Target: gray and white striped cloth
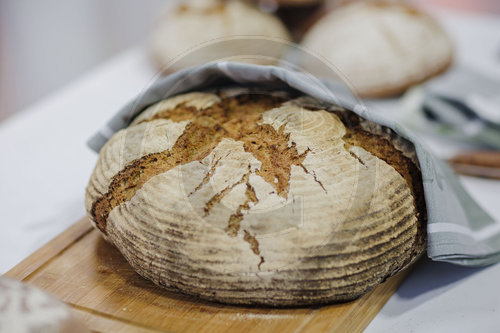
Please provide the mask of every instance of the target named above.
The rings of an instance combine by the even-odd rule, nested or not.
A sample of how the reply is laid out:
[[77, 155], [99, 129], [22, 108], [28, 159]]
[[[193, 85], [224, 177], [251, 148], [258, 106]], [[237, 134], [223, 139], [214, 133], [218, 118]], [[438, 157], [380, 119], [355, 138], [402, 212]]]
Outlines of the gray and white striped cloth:
[[278, 67], [225, 62], [217, 62], [186, 69], [160, 79], [121, 109], [88, 143], [91, 148], [98, 152], [114, 133], [125, 127], [142, 111], [148, 106], [165, 98], [184, 92], [228, 84], [257, 85], [261, 87], [284, 88], [293, 88], [326, 103], [338, 105], [353, 111], [362, 117], [390, 128], [413, 143], [421, 166], [428, 214], [428, 255], [431, 259], [469, 266], [487, 265], [500, 261], [500, 221], [495, 221], [473, 200], [461, 185], [451, 169], [441, 161], [432, 155], [410, 131], [396, 122], [366, 108], [362, 102], [347, 94], [345, 90], [329, 84], [327, 88], [321, 81], [310, 75]]
[[421, 132], [436, 134], [456, 140], [483, 146], [490, 149], [500, 149], [500, 81], [465, 66], [455, 66], [446, 73], [433, 79], [421, 86], [413, 89], [403, 98], [403, 109], [409, 111], [401, 121]]

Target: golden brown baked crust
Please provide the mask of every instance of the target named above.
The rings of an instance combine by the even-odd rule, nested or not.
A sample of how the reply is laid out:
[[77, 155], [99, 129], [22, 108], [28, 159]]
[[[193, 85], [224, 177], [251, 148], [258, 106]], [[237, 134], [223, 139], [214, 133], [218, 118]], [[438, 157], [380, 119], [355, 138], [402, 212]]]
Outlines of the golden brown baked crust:
[[[288, 96], [284, 94], [228, 94], [225, 90], [218, 93], [194, 93], [178, 96], [151, 107], [135, 120], [129, 129], [117, 134], [103, 149], [87, 190], [87, 207], [91, 220], [120, 250], [140, 274], [163, 286], [208, 299], [239, 304], [300, 305], [353, 299], [363, 294], [416, 259], [425, 248], [425, 208], [420, 172], [410, 153], [401, 151], [374, 127], [371, 133], [356, 114], [343, 110], [325, 111], [308, 98]], [[137, 153], [126, 152], [127, 144], [148, 138]], [[163, 135], [170, 136], [168, 142], [155, 146], [151, 142], [162, 140]], [[125, 148], [121, 158], [115, 154]]]

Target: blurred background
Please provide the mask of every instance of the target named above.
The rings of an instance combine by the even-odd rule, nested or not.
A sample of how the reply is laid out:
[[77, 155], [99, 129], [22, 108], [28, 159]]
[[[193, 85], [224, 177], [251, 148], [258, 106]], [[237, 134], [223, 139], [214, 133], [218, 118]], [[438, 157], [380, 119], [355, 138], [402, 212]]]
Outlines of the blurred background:
[[123, 50], [144, 40], [151, 28], [153, 21], [168, 0], [149, 0], [145, 1], [127, 0], [71, 0], [67, 1], [49, 0], [34, 1], [30, 0], [0, 0], [0, 121], [15, 112], [21, 110]]
[[[22, 110], [120, 52], [132, 46], [144, 43], [153, 24], [167, 4], [175, 3], [175, 0], [149, 0], [145, 1], [125, 0], [70, 0], [66, 1], [48, 0], [0, 0], [0, 121]], [[469, 12], [500, 13], [500, 0], [415, 0], [414, 3], [421, 6], [434, 6]]]

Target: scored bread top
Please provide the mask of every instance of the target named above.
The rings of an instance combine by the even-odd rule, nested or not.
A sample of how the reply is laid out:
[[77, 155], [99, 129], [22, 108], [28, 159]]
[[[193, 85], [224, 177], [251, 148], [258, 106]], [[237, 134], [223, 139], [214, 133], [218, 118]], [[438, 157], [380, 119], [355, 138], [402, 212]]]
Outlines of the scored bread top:
[[148, 108], [126, 129], [120, 131], [102, 148], [97, 165], [87, 188], [86, 207], [90, 217], [96, 225], [120, 250], [139, 273], [161, 285], [206, 298], [233, 303], [284, 305], [310, 304], [319, 302], [351, 299], [360, 295], [414, 260], [423, 250], [425, 243], [423, 228], [425, 209], [420, 174], [414, 162], [385, 138], [365, 131], [358, 117], [346, 110], [326, 111], [310, 98], [283, 92], [259, 93], [232, 89], [215, 92], [193, 92], [167, 99]]

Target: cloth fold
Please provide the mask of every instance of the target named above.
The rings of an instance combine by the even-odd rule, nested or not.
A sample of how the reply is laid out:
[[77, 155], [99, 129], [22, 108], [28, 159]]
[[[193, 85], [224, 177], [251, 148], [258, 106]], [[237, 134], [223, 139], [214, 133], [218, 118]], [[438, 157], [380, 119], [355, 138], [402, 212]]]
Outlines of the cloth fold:
[[422, 86], [412, 89], [403, 99], [403, 103], [409, 112], [404, 123], [411, 127], [423, 132], [431, 133], [457, 140], [470, 143], [482, 145], [491, 149], [500, 149], [500, 81], [496, 80], [465, 66], [456, 66], [445, 74], [431, 80]]
[[421, 167], [428, 218], [428, 248], [427, 255], [433, 260], [444, 261], [467, 266], [476, 266], [492, 264], [500, 261], [500, 222], [494, 220], [473, 200], [462, 186], [451, 169], [444, 163], [431, 154], [411, 131], [397, 122], [369, 109], [340, 85], [330, 84], [326, 85], [311, 75], [279, 67], [225, 62], [217, 62], [186, 69], [160, 79], [126, 105], [96, 134], [88, 142], [89, 147], [98, 152], [114, 133], [128, 126], [131, 121], [147, 107], [161, 100], [180, 93], [222, 85], [232, 84], [253, 85], [265, 87], [294, 89], [325, 103], [336, 105], [351, 110], [363, 118], [390, 128], [395, 132], [413, 143]]

